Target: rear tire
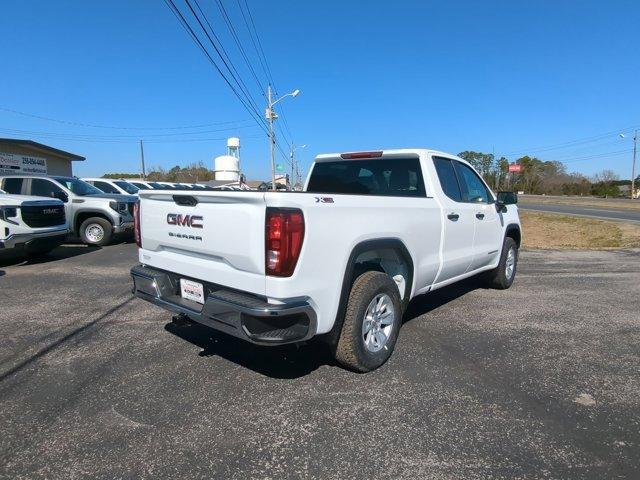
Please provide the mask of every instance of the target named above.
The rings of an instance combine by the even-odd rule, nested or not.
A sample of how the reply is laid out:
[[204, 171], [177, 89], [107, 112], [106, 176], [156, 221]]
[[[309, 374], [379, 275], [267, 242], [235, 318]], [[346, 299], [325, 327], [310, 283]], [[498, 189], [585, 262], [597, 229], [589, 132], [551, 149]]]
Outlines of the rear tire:
[[490, 287], [497, 289], [508, 289], [512, 284], [516, 275], [518, 259], [518, 246], [514, 239], [510, 237], [505, 237], [503, 244], [502, 252], [498, 266], [487, 274], [487, 282]]
[[80, 229], [80, 237], [83, 243], [90, 245], [103, 246], [107, 245], [110, 243], [112, 236], [113, 228], [110, 222], [105, 219], [98, 217], [91, 217], [82, 222]]
[[358, 372], [367, 372], [377, 369], [389, 359], [395, 346], [402, 320], [402, 306], [397, 285], [387, 274], [375, 271], [368, 271], [357, 277], [352, 286], [350, 293], [340, 336], [337, 342], [334, 356], [341, 365]]

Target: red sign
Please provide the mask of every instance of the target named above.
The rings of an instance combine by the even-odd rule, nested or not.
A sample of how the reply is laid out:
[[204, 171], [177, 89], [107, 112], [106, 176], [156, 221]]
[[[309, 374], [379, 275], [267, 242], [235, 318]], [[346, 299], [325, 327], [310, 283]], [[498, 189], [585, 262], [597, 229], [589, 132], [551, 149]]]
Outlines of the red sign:
[[522, 171], [522, 165], [516, 164], [510, 164], [508, 168], [508, 172], [511, 173], [521, 173]]

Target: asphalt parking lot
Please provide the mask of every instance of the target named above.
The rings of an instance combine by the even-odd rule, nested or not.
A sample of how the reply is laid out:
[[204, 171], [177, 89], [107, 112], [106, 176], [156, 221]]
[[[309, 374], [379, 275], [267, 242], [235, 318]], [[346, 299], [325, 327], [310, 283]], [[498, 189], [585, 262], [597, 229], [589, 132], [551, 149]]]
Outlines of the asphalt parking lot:
[[128, 270], [136, 260], [135, 244], [121, 244], [99, 249], [76, 246], [61, 246], [47, 261], [0, 265], [0, 471], [2, 478], [385, 478], [479, 479], [492, 478], [640, 478], [640, 251], [570, 252], [523, 251], [517, 281], [509, 291], [484, 290], [472, 281], [412, 301], [394, 356], [382, 369], [362, 376], [336, 367], [322, 348], [315, 344], [270, 349], [255, 347], [195, 325], [174, 325], [168, 312], [131, 297]]

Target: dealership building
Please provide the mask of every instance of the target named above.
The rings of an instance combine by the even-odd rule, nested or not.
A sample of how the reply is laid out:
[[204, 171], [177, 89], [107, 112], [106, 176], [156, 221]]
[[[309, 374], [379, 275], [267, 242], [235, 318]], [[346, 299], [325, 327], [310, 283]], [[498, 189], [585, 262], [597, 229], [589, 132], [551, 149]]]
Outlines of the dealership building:
[[61, 150], [29, 140], [12, 139], [0, 138], [0, 175], [22, 175], [26, 174], [37, 175], [50, 175], [73, 176], [72, 166], [74, 161], [85, 161], [84, 157]]

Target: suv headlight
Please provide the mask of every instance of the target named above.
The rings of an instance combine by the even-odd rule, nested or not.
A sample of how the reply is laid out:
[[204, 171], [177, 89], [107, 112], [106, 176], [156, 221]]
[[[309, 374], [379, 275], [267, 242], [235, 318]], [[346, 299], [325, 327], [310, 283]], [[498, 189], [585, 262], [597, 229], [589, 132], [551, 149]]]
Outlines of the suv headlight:
[[114, 201], [109, 203], [110, 207], [115, 211], [119, 213], [123, 213], [127, 211], [127, 204], [123, 202], [116, 202]]
[[3, 207], [0, 207], [0, 219], [4, 220], [10, 223], [16, 224], [18, 223], [9, 219], [11, 218], [16, 218], [18, 215], [18, 211], [17, 207], [12, 207], [7, 206]]

